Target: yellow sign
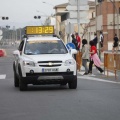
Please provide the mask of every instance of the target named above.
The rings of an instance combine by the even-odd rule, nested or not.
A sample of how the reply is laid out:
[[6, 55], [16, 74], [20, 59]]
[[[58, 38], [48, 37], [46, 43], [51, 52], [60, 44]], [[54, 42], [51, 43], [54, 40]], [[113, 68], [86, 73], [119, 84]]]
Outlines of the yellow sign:
[[26, 34], [29, 35], [33, 35], [46, 34], [54, 34], [54, 26], [27, 26], [26, 29]]

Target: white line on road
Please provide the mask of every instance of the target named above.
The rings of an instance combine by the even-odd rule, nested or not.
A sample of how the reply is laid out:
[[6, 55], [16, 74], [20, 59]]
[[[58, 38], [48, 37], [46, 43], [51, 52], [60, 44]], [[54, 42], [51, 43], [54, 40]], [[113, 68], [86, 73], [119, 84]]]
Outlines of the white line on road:
[[120, 84], [120, 82], [112, 81], [107, 80], [103, 79], [96, 78], [85, 76], [80, 76], [76, 77], [78, 78], [82, 79], [80, 78], [93, 81], [97, 81], [110, 83]]
[[6, 78], [6, 74], [2, 74], [4, 75], [0, 75], [0, 79], [5, 79]]

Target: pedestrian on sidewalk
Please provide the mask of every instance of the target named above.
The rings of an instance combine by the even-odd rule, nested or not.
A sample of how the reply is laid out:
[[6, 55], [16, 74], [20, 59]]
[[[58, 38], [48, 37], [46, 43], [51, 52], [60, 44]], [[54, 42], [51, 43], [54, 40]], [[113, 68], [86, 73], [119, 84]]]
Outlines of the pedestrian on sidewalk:
[[81, 49], [82, 55], [82, 64], [85, 69], [85, 73], [82, 75], [87, 75], [88, 73], [87, 60], [88, 62], [89, 56], [89, 50], [88, 43], [86, 39], [83, 39], [82, 42], [82, 51]]
[[80, 36], [79, 36], [77, 32], [75, 34], [77, 42], [78, 42], [78, 45], [77, 50], [79, 51], [80, 50], [81, 42]]
[[113, 54], [115, 50], [117, 54], [118, 50], [118, 42], [119, 40], [116, 33], [113, 39], [114, 40], [113, 43], [113, 48], [112, 50]]
[[104, 37], [102, 31], [100, 31], [100, 45], [101, 53], [103, 51], [103, 47]]
[[[75, 46], [77, 51], [78, 47], [78, 43], [76, 39], [75, 40], [75, 35], [73, 34], [71, 35], [72, 39], [72, 42]], [[76, 61], [76, 54], [74, 54], [74, 57]]]
[[94, 44], [96, 47], [97, 49], [98, 38], [96, 33], [94, 33], [94, 39], [93, 40]]
[[89, 70], [89, 74], [92, 74], [92, 70], [93, 62], [96, 67], [100, 72], [101, 73], [103, 73], [103, 69], [100, 67], [102, 63], [99, 58], [97, 54], [97, 50], [96, 46], [95, 46], [93, 41], [90, 41], [89, 45], [90, 43], [90, 52], [91, 56], [90, 57]]

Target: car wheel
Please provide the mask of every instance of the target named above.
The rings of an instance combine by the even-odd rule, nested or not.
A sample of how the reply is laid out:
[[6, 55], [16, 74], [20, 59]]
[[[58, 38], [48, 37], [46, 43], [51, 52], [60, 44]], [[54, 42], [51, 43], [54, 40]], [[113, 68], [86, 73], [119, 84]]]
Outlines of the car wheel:
[[69, 89], [76, 89], [77, 87], [77, 77], [76, 75], [72, 81], [69, 81], [68, 85], [69, 87]]
[[24, 91], [27, 90], [27, 84], [23, 82], [23, 79], [21, 70], [20, 63], [18, 67], [19, 73], [19, 87], [20, 91]]
[[24, 91], [27, 90], [27, 84], [23, 82], [21, 77], [20, 76], [19, 83], [19, 87], [20, 91]]
[[17, 76], [15, 66], [15, 62], [14, 60], [13, 65], [14, 77], [14, 85], [15, 87], [19, 87], [19, 78]]
[[14, 85], [15, 87], [19, 87], [19, 80], [15, 72], [14, 73]]

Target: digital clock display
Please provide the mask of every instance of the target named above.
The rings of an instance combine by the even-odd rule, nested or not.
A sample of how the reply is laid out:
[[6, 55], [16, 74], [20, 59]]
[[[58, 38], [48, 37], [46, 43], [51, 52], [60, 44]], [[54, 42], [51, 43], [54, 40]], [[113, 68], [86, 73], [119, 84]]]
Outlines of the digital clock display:
[[45, 34], [54, 34], [54, 26], [27, 26], [26, 29], [26, 34], [28, 35], [32, 35]]

